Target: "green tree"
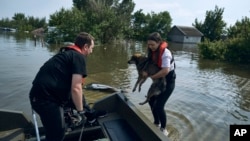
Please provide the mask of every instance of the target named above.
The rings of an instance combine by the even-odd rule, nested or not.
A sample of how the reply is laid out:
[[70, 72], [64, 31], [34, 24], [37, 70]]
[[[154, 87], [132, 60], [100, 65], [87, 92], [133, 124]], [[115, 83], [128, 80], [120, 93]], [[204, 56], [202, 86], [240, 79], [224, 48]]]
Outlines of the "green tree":
[[228, 30], [228, 38], [242, 38], [249, 39], [250, 35], [250, 19], [247, 17], [243, 17], [241, 21], [236, 21], [235, 25], [229, 27]]
[[32, 26], [32, 30], [33, 29], [44, 27], [45, 28], [47, 26], [46, 19], [45, 17], [40, 19], [41, 18], [36, 18], [32, 16], [31, 16], [27, 18], [28, 22], [28, 24]]
[[26, 26], [28, 25], [27, 17], [26, 19], [25, 14], [21, 13], [15, 13], [13, 17], [12, 16], [13, 24], [13, 28], [15, 28], [19, 30], [20, 31], [25, 31], [26, 30]]
[[124, 38], [131, 38], [132, 35], [131, 24], [132, 13], [134, 9], [135, 5], [135, 3], [131, 0], [123, 0], [122, 2], [118, 4], [117, 2], [117, 7], [116, 5], [115, 10], [118, 16], [118, 20], [122, 20], [117, 26], [117, 28], [121, 27], [121, 29], [120, 29]]
[[136, 40], [145, 40], [146, 36], [150, 33], [155, 32], [159, 32], [165, 40], [167, 38], [167, 34], [170, 30], [171, 28], [171, 24], [172, 20], [170, 15], [168, 11], [161, 12], [157, 14], [153, 12], [149, 13], [146, 15], [143, 13], [142, 12], [141, 8], [140, 10], [136, 11], [133, 16], [132, 19], [132, 23], [134, 32], [134, 36]]
[[137, 40], [143, 40], [144, 38], [145, 33], [146, 35], [144, 28], [146, 27], [147, 23], [146, 15], [142, 12], [142, 9], [141, 9], [137, 11], [132, 15], [132, 21], [131, 19], [132, 25], [132, 27], [131, 27], [133, 30], [132, 29], [133, 33], [133, 38]]
[[43, 27], [47, 27], [46, 20], [45, 18], [34, 18], [33, 16], [27, 17], [26, 18], [25, 14], [21, 13], [15, 13], [13, 17], [12, 18], [12, 19], [7, 18], [3, 18], [0, 22], [0, 26], [4, 27], [8, 27], [17, 29], [19, 32], [26, 31], [31, 31], [37, 28]]
[[89, 32], [103, 43], [106, 43], [111, 41], [116, 38], [123, 37], [129, 37], [129, 35], [124, 34], [129, 33], [130, 21], [131, 17], [130, 17], [135, 5], [132, 0], [121, 0], [123, 1], [115, 0], [73, 0], [73, 5], [76, 7], [86, 15], [86, 20], [84, 24], [85, 28], [85, 31]]
[[95, 8], [99, 7], [96, 5], [104, 5], [108, 7], [111, 7], [114, 3], [118, 3], [118, 0], [73, 0], [73, 4], [77, 9], [85, 11], [91, 11], [90, 8]]
[[250, 28], [250, 21], [248, 17], [244, 17], [241, 21], [236, 21], [235, 25], [231, 26], [228, 29], [228, 38], [225, 40], [215, 41], [213, 42], [206, 40], [198, 45], [201, 57], [208, 59], [213, 59], [231, 62], [236, 63], [250, 63], [250, 57], [249, 59], [250, 52], [250, 48], [249, 44], [250, 40], [249, 36]]
[[236, 21], [235, 25], [229, 27], [228, 30], [228, 35], [227, 48], [227, 52], [225, 55], [225, 57], [228, 61], [233, 62], [250, 63], [250, 57], [249, 59], [250, 52], [250, 48], [249, 44], [250, 40], [250, 19], [247, 17], [245, 17], [240, 20], [242, 21]]
[[86, 21], [85, 16], [85, 14], [80, 11], [76, 8], [73, 8], [69, 10], [67, 10], [63, 8], [62, 7], [59, 11], [54, 13], [55, 14], [50, 15], [49, 26], [56, 27], [56, 30], [50, 33], [48, 37], [51, 43], [52, 42], [56, 42], [73, 41], [76, 35], [79, 32], [84, 30], [84, 22]]
[[13, 27], [11, 19], [7, 18], [2, 18], [0, 21], [0, 27], [11, 27], [12, 28]]
[[224, 8], [218, 8], [218, 6], [215, 6], [215, 10], [213, 11], [207, 11], [206, 14], [205, 20], [202, 24], [202, 22], [198, 22], [197, 18], [195, 19], [195, 23], [191, 24], [199, 30], [204, 34], [205, 38], [207, 38], [211, 41], [213, 41], [220, 40], [223, 34], [225, 34], [226, 23], [223, 20], [223, 16]]
[[157, 32], [159, 32], [161, 34], [162, 38], [167, 39], [167, 33], [170, 31], [171, 27], [172, 20], [170, 15], [169, 12], [165, 11], [163, 12], [161, 12], [157, 14], [153, 12], [151, 14], [149, 17], [147, 29], [148, 33]]

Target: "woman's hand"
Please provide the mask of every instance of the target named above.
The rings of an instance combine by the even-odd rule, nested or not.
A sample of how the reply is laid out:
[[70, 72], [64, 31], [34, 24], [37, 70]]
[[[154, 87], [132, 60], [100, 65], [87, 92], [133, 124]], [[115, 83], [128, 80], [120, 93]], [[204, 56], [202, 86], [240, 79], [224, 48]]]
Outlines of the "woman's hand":
[[148, 73], [146, 71], [142, 71], [142, 76], [144, 77], [148, 77]]

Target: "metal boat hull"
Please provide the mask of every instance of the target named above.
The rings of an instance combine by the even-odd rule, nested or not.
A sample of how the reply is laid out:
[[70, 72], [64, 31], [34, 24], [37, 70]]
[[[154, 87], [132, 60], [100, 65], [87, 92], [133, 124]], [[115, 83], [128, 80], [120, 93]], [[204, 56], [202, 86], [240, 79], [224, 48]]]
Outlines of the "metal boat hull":
[[[85, 128], [80, 127], [71, 131], [66, 132], [65, 141], [71, 141], [78, 140], [82, 130], [82, 141], [91, 141], [95, 140], [112, 141], [168, 141], [168, 138], [162, 134], [158, 128], [153, 125], [153, 123], [146, 118], [128, 99], [123, 93], [116, 92], [102, 99], [95, 102], [93, 108], [97, 110], [106, 110], [108, 113], [108, 115], [102, 118], [97, 118], [97, 124], [91, 126], [83, 127]], [[3, 139], [25, 141], [35, 141], [36, 139], [35, 131], [33, 123], [26, 117], [24, 113], [4, 110], [0, 110], [0, 117], [1, 115], [0, 124], [0, 140]], [[44, 140], [44, 134], [42, 126], [39, 129], [41, 140]], [[8, 121], [16, 121], [14, 122], [6, 122]]]

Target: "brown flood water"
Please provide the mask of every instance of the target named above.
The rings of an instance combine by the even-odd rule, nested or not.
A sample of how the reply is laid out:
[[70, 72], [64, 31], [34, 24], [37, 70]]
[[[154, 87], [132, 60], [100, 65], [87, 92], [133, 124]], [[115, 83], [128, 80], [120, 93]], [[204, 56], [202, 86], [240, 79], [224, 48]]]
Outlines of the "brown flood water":
[[[176, 71], [177, 75], [175, 90], [165, 106], [168, 120], [167, 127], [170, 133], [170, 139], [174, 141], [229, 141], [229, 125], [234, 124], [250, 124], [250, 66], [245, 65], [231, 64], [208, 60], [200, 59], [197, 53], [197, 45], [170, 44], [170, 48], [175, 56], [177, 67]], [[59, 46], [55, 46], [42, 45], [41, 42], [37, 42], [35, 47], [34, 41], [28, 38], [21, 36], [17, 36], [7, 33], [0, 33], [0, 66], [0, 98], [0, 105], [1, 109], [19, 110], [25, 112], [31, 119], [31, 112], [28, 97], [28, 93], [33, 79], [40, 66], [48, 59], [55, 54]], [[145, 45], [140, 42], [125, 42], [103, 46], [96, 46], [92, 55], [87, 58], [88, 72], [89, 74], [86, 80], [86, 83], [96, 82], [127, 90], [127, 96], [132, 103], [152, 121], [152, 117], [148, 104], [142, 106], [137, 103], [145, 100], [145, 95], [150, 85], [151, 80], [147, 80], [142, 87], [142, 91], [132, 93], [132, 88], [137, 78], [137, 73], [134, 65], [128, 65], [127, 61], [132, 54], [136, 52], [145, 53]], [[91, 103], [107, 95], [109, 93], [83, 90], [90, 104]]]

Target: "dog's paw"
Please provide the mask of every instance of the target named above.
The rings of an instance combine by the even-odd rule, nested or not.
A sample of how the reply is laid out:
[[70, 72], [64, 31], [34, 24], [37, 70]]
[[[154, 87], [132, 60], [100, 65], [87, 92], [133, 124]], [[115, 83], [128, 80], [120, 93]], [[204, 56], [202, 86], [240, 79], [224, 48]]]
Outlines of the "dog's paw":
[[142, 102], [138, 104], [141, 105], [143, 105], [148, 102]]

